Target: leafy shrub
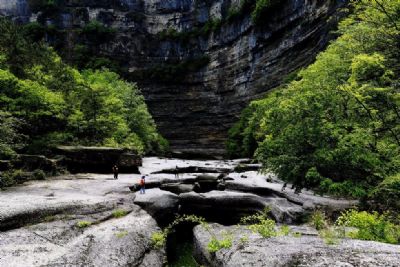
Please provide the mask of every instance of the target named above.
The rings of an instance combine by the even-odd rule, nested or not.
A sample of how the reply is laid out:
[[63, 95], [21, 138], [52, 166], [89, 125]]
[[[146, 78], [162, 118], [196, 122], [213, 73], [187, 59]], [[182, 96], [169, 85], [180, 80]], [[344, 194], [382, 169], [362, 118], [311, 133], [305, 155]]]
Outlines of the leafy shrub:
[[327, 223], [325, 214], [323, 211], [317, 210], [313, 212], [310, 218], [310, 224], [318, 231], [323, 229], [327, 227]]
[[341, 236], [340, 233], [340, 231], [334, 227], [327, 227], [323, 229], [322, 228], [319, 232], [319, 235], [323, 238], [324, 242], [328, 245], [335, 245], [339, 244]]
[[357, 239], [368, 240], [397, 244], [400, 242], [400, 225], [396, 225], [388, 220], [387, 216], [378, 214], [377, 212], [369, 213], [365, 211], [349, 210], [342, 213], [340, 217], [337, 220], [336, 224], [340, 226], [349, 227], [353, 227], [357, 229], [349, 231], [351, 232], [346, 233], [349, 237]]
[[46, 175], [44, 171], [42, 170], [35, 170], [33, 173], [33, 175], [34, 179], [39, 180], [44, 180], [46, 179]]
[[84, 228], [89, 227], [92, 223], [88, 221], [80, 221], [76, 223], [76, 226], [79, 228]]

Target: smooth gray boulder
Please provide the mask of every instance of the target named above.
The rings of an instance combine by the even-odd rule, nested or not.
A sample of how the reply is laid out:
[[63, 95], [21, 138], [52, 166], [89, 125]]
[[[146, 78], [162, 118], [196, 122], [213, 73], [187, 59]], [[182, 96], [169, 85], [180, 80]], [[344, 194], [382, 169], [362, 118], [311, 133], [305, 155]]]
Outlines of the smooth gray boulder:
[[[297, 228], [296, 230], [303, 233], [302, 237], [284, 236], [269, 238], [262, 238], [259, 234], [253, 233], [244, 227], [227, 227], [216, 224], [210, 224], [209, 230], [199, 225], [194, 228], [194, 245], [195, 249], [194, 254], [198, 262], [206, 266], [219, 267], [234, 267], [238, 266], [245, 267], [257, 267], [261, 266], [266, 267], [290, 267], [294, 266], [311, 267], [385, 267], [396, 267], [400, 266], [400, 246], [368, 241], [346, 239], [340, 240], [338, 244], [334, 245], [326, 245], [322, 239], [306, 228], [302, 229]], [[207, 250], [207, 246], [211, 238], [211, 233], [221, 239], [224, 232], [232, 233], [233, 239], [233, 243], [232, 247], [223, 249], [212, 254]], [[243, 237], [247, 237], [247, 241], [243, 241]]]
[[148, 212], [159, 224], [163, 225], [173, 218], [178, 211], [179, 199], [178, 195], [172, 193], [167, 191], [161, 190], [158, 187], [153, 189], [145, 190], [145, 194], [136, 193], [136, 197], [134, 203], [138, 205]]

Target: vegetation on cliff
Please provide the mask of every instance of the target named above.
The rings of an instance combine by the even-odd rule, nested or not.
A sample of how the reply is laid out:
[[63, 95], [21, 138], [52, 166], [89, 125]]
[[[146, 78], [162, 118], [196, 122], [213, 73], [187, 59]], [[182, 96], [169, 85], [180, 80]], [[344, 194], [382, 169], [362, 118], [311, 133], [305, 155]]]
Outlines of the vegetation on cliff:
[[119, 75], [106, 69], [79, 71], [63, 63], [59, 56], [49, 47], [42, 43], [37, 43], [24, 34], [24, 28], [15, 25], [5, 19], [1, 19], [0, 26], [0, 159], [11, 157], [17, 151], [32, 153], [44, 153], [46, 149], [59, 144], [108, 146], [129, 148], [141, 153], [163, 150], [166, 146], [166, 142], [158, 133], [154, 122], [136, 84], [130, 83], [120, 79]]
[[400, 95], [399, 91], [400, 20], [400, 1], [373, 0], [375, 1], [353, 1], [352, 6], [352, 14], [340, 23], [339, 30], [340, 37], [318, 56], [316, 62], [299, 73], [294, 81], [270, 93], [264, 99], [252, 102], [243, 112], [241, 119], [230, 131], [230, 136], [227, 146], [231, 156], [249, 156], [253, 155], [263, 163], [264, 168], [276, 172], [280, 178], [293, 183], [299, 187], [315, 188], [324, 193], [357, 197], [372, 195], [377, 202], [386, 203], [383, 208], [389, 208], [393, 201], [382, 202], [386, 191], [398, 196], [398, 175], [400, 171]]

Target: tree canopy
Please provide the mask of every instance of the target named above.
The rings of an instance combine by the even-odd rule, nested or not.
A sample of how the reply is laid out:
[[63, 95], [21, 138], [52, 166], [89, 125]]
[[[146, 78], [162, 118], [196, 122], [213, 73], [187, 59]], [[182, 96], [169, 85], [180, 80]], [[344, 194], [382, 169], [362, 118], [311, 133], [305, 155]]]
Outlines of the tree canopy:
[[351, 14], [340, 23], [338, 32], [340, 37], [331, 43], [327, 49], [318, 56], [314, 64], [299, 72], [295, 80], [279, 89], [272, 92], [264, 99], [254, 102], [243, 112], [241, 120], [231, 129], [228, 149], [232, 156], [246, 156], [254, 154], [263, 164], [264, 169], [276, 172], [283, 180], [292, 182], [299, 187], [312, 187], [332, 194], [359, 197], [366, 195], [386, 178], [398, 174], [400, 170], [400, 82], [399, 78], [400, 32], [400, 0], [395, 0], [352, 1], [350, 8]]
[[163, 150], [167, 148], [167, 143], [157, 131], [155, 123], [148, 111], [142, 95], [136, 84], [122, 80], [119, 75], [107, 69], [79, 71], [65, 64], [53, 49], [42, 43], [37, 43], [24, 34], [24, 27], [15, 25], [6, 19], [0, 19], [0, 134], [0, 157], [4, 158], [12, 156], [17, 151], [33, 153], [42, 153], [54, 146], [59, 144], [82, 145], [101, 145], [133, 149], [140, 153]]

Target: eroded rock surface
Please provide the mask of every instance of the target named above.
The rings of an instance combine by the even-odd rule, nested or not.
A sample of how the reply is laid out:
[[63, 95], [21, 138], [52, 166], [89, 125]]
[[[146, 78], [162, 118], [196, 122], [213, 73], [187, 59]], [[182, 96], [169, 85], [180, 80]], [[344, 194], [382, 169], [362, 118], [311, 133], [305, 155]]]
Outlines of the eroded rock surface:
[[[263, 238], [259, 235], [251, 232], [243, 227], [229, 227], [216, 224], [211, 224], [208, 230], [201, 226], [196, 226], [194, 230], [195, 255], [198, 260], [204, 264], [217, 267], [224, 266], [234, 267], [239, 266], [243, 266], [287, 267], [297, 266], [312, 267], [318, 266], [323, 267], [375, 267], [379, 266], [384, 267], [394, 267], [400, 265], [400, 246], [368, 241], [345, 239], [340, 240], [338, 244], [332, 245], [326, 245], [321, 238], [317, 236], [315, 231], [306, 227], [296, 227], [292, 230], [303, 234], [300, 237], [286, 236], [267, 238]], [[233, 236], [233, 244], [231, 248], [225, 248], [211, 255], [207, 250], [207, 246], [211, 238], [211, 232], [219, 238], [223, 238], [223, 233], [230, 232]], [[246, 237], [248, 241], [240, 241], [241, 237]]]
[[[282, 192], [282, 183], [272, 174], [262, 174], [253, 170], [256, 166], [247, 160], [203, 161], [152, 158], [143, 158], [143, 165], [140, 169], [141, 174], [121, 174], [118, 180], [114, 180], [112, 175], [82, 174], [54, 177], [44, 181], [30, 181], [22, 186], [10, 188], [0, 192], [0, 266], [20, 267], [35, 266], [163, 266], [166, 251], [153, 249], [151, 245], [151, 234], [161, 229], [156, 224], [164, 225], [172, 220], [176, 213], [196, 214], [220, 222], [230, 224], [238, 221], [240, 217], [270, 207], [272, 216], [277, 222], [298, 223], [300, 217], [316, 208], [339, 211], [358, 203], [354, 201], [318, 196], [306, 190], [297, 195], [289, 186]], [[245, 244], [234, 243], [232, 248], [220, 251], [214, 256], [207, 254], [206, 248], [209, 241], [209, 232], [195, 227], [195, 239], [196, 251], [201, 263], [207, 266], [324, 266], [398, 266], [399, 247], [371, 242], [345, 240], [337, 246], [326, 246], [312, 229], [296, 226], [297, 231], [303, 232], [302, 238], [282, 237], [263, 239], [245, 229], [239, 229], [212, 224], [212, 230], [219, 233], [225, 230], [232, 231], [236, 236], [249, 235], [249, 242]], [[177, 167], [181, 170], [216, 170], [225, 169], [226, 173], [214, 171], [207, 173], [172, 173], [168, 171]], [[139, 194], [137, 186], [141, 175], [146, 175], [146, 194]], [[116, 218], [115, 212], [122, 210], [129, 214]], [[234, 170], [240, 164], [243, 171], [239, 173]]]
[[[143, 208], [154, 214], [154, 208], [162, 210], [161, 200], [168, 196], [167, 191], [171, 192], [174, 197], [174, 206], [165, 207], [165, 211], [169, 213], [177, 211], [184, 213], [201, 215], [208, 219], [226, 224], [236, 223], [242, 216], [251, 214], [269, 207], [273, 218], [278, 222], [291, 223], [299, 223], [304, 216], [316, 209], [322, 209], [329, 213], [337, 213], [345, 209], [358, 205], [357, 201], [318, 196], [311, 191], [305, 190], [297, 195], [289, 186], [282, 192], [282, 183], [274, 174], [264, 174], [253, 170], [261, 165], [251, 163], [244, 159], [238, 160], [219, 160], [207, 161], [146, 158], [144, 162], [144, 167], [140, 170], [146, 174], [146, 188], [158, 188], [149, 192], [149, 197], [142, 196], [137, 200]], [[139, 189], [139, 184], [134, 184], [129, 188], [136, 193]], [[166, 200], [165, 205], [173, 203]], [[203, 170], [203, 173], [198, 170]]]
[[[29, 182], [22, 186], [11, 188], [0, 192], [0, 266], [20, 267], [33, 266], [163, 266], [165, 250], [153, 250], [151, 243], [151, 234], [160, 230], [156, 222], [149, 214], [133, 203], [135, 195], [129, 192], [128, 186], [138, 179], [140, 175], [120, 175], [118, 180], [112, 179], [112, 175], [82, 174], [61, 176], [44, 181]], [[118, 217], [118, 212], [122, 213], [127, 215]]]

